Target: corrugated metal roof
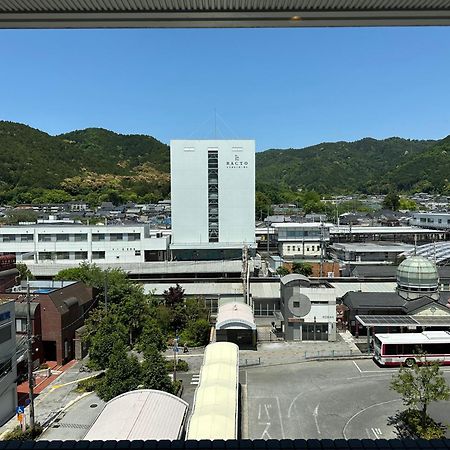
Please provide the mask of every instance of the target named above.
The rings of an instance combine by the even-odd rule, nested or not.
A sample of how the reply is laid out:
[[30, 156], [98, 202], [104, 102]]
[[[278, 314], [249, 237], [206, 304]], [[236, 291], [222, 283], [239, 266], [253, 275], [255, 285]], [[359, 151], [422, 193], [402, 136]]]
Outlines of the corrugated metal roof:
[[125, 393], [109, 401], [86, 435], [84, 440], [175, 440], [181, 438], [183, 431], [188, 405], [184, 400], [166, 392], [147, 389], [143, 389]]
[[335, 288], [336, 298], [340, 298], [344, 296], [347, 292], [361, 292], [368, 293], [366, 292], [379, 293], [394, 293], [396, 288], [397, 284], [396, 282], [342, 282], [331, 282], [330, 284]]
[[0, 4], [0, 11], [13, 12], [78, 12], [95, 11], [99, 12], [144, 11], [272, 11], [281, 11], [298, 10], [313, 11], [317, 10], [328, 11], [332, 10], [343, 11], [347, 10], [352, 11], [419, 10], [438, 10], [450, 8], [448, 0], [281, 0], [268, 0], [262, 1], [246, 0], [113, 0], [3, 0]]
[[246, 0], [0, 0], [0, 27], [30, 28], [125, 27], [248, 27], [262, 26], [271, 27], [325, 26], [426, 25], [450, 24], [450, 5], [448, 0]]

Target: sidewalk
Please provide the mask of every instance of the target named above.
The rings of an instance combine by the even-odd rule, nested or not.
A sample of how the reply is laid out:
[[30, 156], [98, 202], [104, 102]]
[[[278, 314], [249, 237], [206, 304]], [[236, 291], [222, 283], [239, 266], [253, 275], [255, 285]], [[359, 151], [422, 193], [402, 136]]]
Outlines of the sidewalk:
[[338, 333], [336, 342], [317, 341], [287, 342], [282, 341], [258, 343], [258, 348], [256, 351], [250, 350], [240, 350], [240, 364], [242, 367], [252, 365], [260, 365], [265, 366], [294, 363], [310, 360], [315, 358], [353, 356], [357, 357], [364, 356], [355, 344], [353, 336], [348, 332], [342, 334]]
[[[51, 376], [45, 387], [40, 386], [39, 393], [35, 399], [35, 422], [44, 425], [50, 420], [63, 408], [70, 402], [76, 399], [80, 394], [74, 391], [79, 380], [96, 374], [92, 373], [79, 372], [79, 366], [82, 364], [78, 361], [72, 361], [61, 368], [61, 374], [56, 376]], [[19, 424], [15, 416], [11, 419], [0, 428], [0, 440], [2, 440], [2, 435], [6, 432], [11, 430]], [[29, 424], [29, 407], [26, 407], [25, 411], [27, 422]]]

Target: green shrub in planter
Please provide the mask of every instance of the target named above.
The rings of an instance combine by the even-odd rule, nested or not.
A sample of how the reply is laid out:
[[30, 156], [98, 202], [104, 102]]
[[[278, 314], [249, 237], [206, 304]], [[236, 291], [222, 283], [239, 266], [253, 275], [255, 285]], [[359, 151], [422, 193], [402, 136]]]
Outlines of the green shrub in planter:
[[24, 441], [33, 440], [39, 436], [43, 432], [43, 427], [36, 423], [33, 432], [29, 426], [27, 426], [25, 431], [23, 431], [20, 425], [15, 427], [15, 428], [7, 433], [3, 438], [3, 440], [13, 440]]

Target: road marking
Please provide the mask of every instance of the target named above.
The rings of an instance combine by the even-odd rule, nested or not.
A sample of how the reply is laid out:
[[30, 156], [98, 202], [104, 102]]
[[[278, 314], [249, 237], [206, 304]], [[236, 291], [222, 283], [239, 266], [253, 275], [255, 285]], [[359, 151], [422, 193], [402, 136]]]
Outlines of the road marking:
[[298, 399], [304, 392], [301, 392], [295, 396], [291, 402], [288, 409], [288, 418], [292, 417], [291, 416], [291, 410], [295, 403]]
[[278, 411], [280, 423], [282, 434], [282, 438], [285, 439], [285, 435], [283, 423], [281, 413], [281, 411], [279, 399], [278, 397], [275, 397], [277, 401]]
[[359, 366], [355, 361], [352, 361], [355, 366], [359, 372], [360, 374], [371, 373], [392, 373], [394, 372], [390, 369], [371, 370], [362, 370]]
[[200, 375], [201, 374], [193, 374], [191, 380], [190, 384], [193, 385], [198, 385], [200, 380], [199, 381]]
[[352, 361], [355, 366], [359, 372], [359, 373], [363, 373], [362, 372], [358, 365], [355, 361]]
[[318, 411], [320, 403], [315, 407], [313, 414], [313, 415], [315, 422], [316, 428], [319, 435], [321, 434], [318, 422]]
[[264, 406], [266, 414], [268, 419], [270, 420], [269, 407], [270, 409], [272, 405], [270, 404], [265, 404]]
[[262, 419], [261, 418], [261, 404], [259, 404], [258, 413], [258, 420]]
[[351, 418], [349, 418], [344, 427], [342, 432], [343, 434], [344, 439], [348, 439], [346, 435], [345, 431], [350, 422], [359, 415], [367, 410], [377, 406], [381, 406], [382, 405], [387, 404], [398, 401], [401, 401], [401, 399], [393, 399], [395, 400], [391, 400], [374, 404], [367, 407], [354, 414]]
[[264, 439], [265, 434], [269, 440], [270, 438], [271, 440], [271, 437], [269, 433], [268, 432], [269, 426], [270, 428], [271, 423], [269, 422], [270, 423], [266, 423], [266, 426], [261, 436], [261, 439]]
[[388, 377], [392, 376], [390, 374], [382, 373], [381, 374], [375, 375], [359, 376], [351, 377], [347, 377], [346, 380], [356, 380], [354, 379], [360, 380], [364, 380], [368, 378], [377, 378]]
[[98, 375], [92, 375], [72, 381], [60, 384], [54, 385], [53, 384], [52, 389], [58, 389], [62, 387], [77, 383], [79, 383], [79, 382], [93, 378], [94, 378]]
[[375, 439], [379, 439], [381, 437], [382, 433], [381, 429], [379, 428], [371, 428], [371, 430], [375, 436]]

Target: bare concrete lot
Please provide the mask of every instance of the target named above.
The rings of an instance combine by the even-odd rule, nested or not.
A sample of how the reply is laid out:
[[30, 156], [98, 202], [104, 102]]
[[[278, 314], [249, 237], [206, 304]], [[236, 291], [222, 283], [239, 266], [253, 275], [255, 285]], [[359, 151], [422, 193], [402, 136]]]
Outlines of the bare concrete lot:
[[[390, 380], [397, 369], [380, 368], [371, 360], [323, 361], [265, 367], [252, 367], [242, 371], [241, 379], [246, 386], [248, 411], [242, 416], [247, 422], [242, 429], [248, 429], [248, 437], [252, 439], [313, 438], [369, 438], [373, 439], [397, 437], [393, 426], [388, 424], [388, 418], [403, 408], [401, 400], [389, 387]], [[430, 413], [435, 419], [445, 423], [450, 423], [450, 402], [440, 402], [430, 407]], [[445, 367], [444, 374], [450, 385], [450, 369]]]

